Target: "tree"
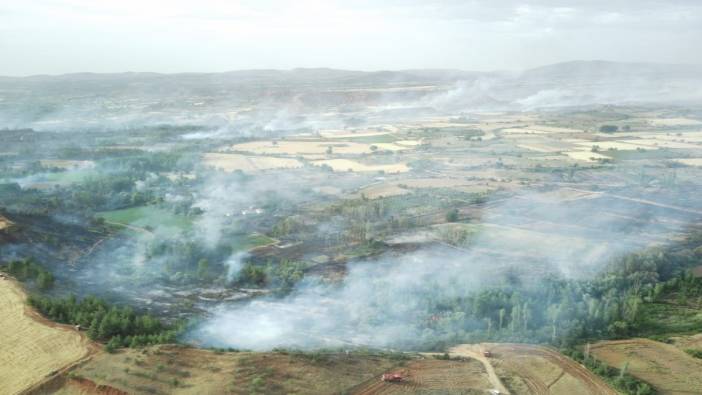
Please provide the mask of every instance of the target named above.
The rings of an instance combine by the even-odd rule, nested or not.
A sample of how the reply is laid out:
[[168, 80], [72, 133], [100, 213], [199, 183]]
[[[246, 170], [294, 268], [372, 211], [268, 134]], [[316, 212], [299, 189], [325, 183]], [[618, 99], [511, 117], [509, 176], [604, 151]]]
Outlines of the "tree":
[[517, 304], [512, 307], [510, 328], [512, 332], [513, 332], [518, 329], [518, 324], [520, 320], [521, 316], [521, 311], [520, 306], [521, 305]]
[[50, 272], [46, 271], [41, 271], [37, 277], [37, 285], [40, 289], [45, 290], [46, 290], [52, 287], [54, 283], [54, 278], [52, 274]]
[[522, 308], [522, 312], [523, 330], [526, 331], [528, 327], [529, 322], [531, 318], [531, 311], [529, 307], [528, 303], [525, 302]]
[[105, 346], [105, 350], [109, 353], [113, 353], [119, 348], [122, 346], [122, 341], [120, 336], [118, 335], [119, 336], [112, 337]]
[[451, 209], [446, 215], [446, 221], [449, 222], [457, 222], [458, 220], [459, 214], [458, 210], [454, 208], [455, 209]]
[[202, 280], [206, 279], [207, 276], [209, 272], [209, 261], [205, 258], [203, 258], [198, 261], [197, 276]]

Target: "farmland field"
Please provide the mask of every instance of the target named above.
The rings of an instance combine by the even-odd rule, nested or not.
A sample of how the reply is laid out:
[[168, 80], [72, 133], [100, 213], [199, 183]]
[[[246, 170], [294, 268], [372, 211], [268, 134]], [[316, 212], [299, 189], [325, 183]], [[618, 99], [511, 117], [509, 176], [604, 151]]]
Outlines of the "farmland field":
[[51, 168], [70, 169], [80, 169], [91, 168], [95, 166], [95, 162], [91, 161], [83, 160], [50, 160], [41, 160], [40, 162], [42, 166]]
[[[75, 370], [75, 376], [130, 393], [187, 394], [231, 394], [272, 393], [324, 394], [346, 392], [360, 382], [375, 381], [380, 374], [397, 366], [399, 362], [382, 356], [346, 354], [321, 354], [318, 361], [315, 355], [283, 352], [265, 353], [239, 352], [216, 352], [187, 347], [170, 346], [166, 345], [137, 350], [124, 350], [114, 354], [102, 353], [95, 356], [88, 362]], [[65, 394], [77, 386], [75, 380], [64, 386]]]
[[259, 156], [249, 156], [237, 154], [213, 153], [206, 153], [203, 158], [205, 165], [218, 169], [230, 172], [238, 170], [245, 172], [253, 172], [263, 170], [290, 168], [297, 168], [302, 167], [302, 163], [296, 159], [288, 158], [282, 158]]
[[329, 160], [322, 160], [311, 162], [315, 165], [319, 166], [326, 165], [331, 167], [336, 172], [356, 171], [359, 172], [380, 172], [380, 171], [388, 173], [400, 173], [409, 171], [409, 167], [404, 163], [399, 163], [383, 165], [382, 164], [374, 165], [369, 165], [346, 159], [331, 159]]
[[[334, 141], [330, 142], [318, 141], [290, 141], [286, 140], [277, 142], [267, 141], [248, 142], [231, 146], [229, 149], [235, 151], [250, 152], [256, 154], [275, 154], [292, 155], [315, 154], [326, 154], [330, 148], [333, 153], [354, 155], [373, 153], [372, 144], [368, 143], [354, 142], [344, 142]], [[408, 149], [409, 148], [391, 143], [378, 143], [374, 145], [380, 150], [399, 151]]]
[[598, 377], [571, 359], [548, 347], [522, 344], [495, 344], [481, 345], [492, 353], [490, 360], [500, 375], [509, 377], [508, 385], [514, 394], [592, 394], [609, 394], [613, 395], [618, 394]]
[[2, 383], [2, 393], [16, 394], [38, 383], [53, 372], [57, 371], [81, 359], [89, 353], [89, 343], [85, 336], [78, 333], [71, 327], [50, 323], [29, 312], [25, 304], [26, 297], [18, 284], [8, 279], [0, 279], [0, 339], [0, 383]]
[[694, 358], [674, 346], [646, 339], [631, 339], [627, 340], [604, 341], [591, 345], [591, 352], [595, 357], [615, 367], [621, 367], [627, 363], [627, 370], [630, 374], [647, 382], [654, 386], [660, 394], [669, 395], [697, 394], [702, 393], [702, 360]]
[[3, 230], [10, 227], [12, 224], [8, 219], [2, 216], [0, 216], [0, 230]]
[[456, 360], [446, 360], [427, 359], [408, 362], [405, 366], [393, 369], [389, 372], [401, 374], [404, 378], [402, 382], [396, 383], [383, 382], [379, 376], [373, 378], [354, 388], [350, 393], [360, 395], [383, 394], [423, 394], [430, 393], [453, 394], [481, 394], [492, 388], [482, 364], [474, 359]]

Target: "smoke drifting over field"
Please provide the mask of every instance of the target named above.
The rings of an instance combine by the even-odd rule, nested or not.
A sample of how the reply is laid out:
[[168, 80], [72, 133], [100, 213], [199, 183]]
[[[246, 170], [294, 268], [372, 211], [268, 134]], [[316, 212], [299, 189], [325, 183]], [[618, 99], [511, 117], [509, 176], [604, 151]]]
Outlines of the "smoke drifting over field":
[[[0, 81], [8, 86], [0, 103], [0, 122], [8, 127], [32, 127], [48, 133], [58, 147], [63, 145], [62, 132], [80, 131], [92, 150], [46, 150], [53, 155], [96, 162], [96, 173], [80, 179], [73, 170], [54, 174], [65, 177], [64, 196], [72, 202], [71, 182], [93, 184], [80, 195], [90, 202], [94, 189], [106, 197], [84, 214], [142, 208], [158, 219], [152, 225], [121, 224], [136, 234], [121, 234], [91, 248], [78, 273], [61, 274], [82, 292], [122, 296], [161, 313], [188, 317], [206, 310], [204, 320], [185, 336], [194, 343], [266, 350], [278, 346], [314, 347], [348, 345], [418, 348], [432, 342], [431, 326], [442, 325], [444, 334], [459, 334], [469, 326], [484, 329], [485, 321], [469, 322], [446, 306], [486, 288], [530, 287], [547, 277], [590, 278], [611, 258], [664, 241], [698, 218], [700, 212], [676, 207], [679, 196], [698, 196], [698, 189], [665, 194], [664, 180], [650, 188], [632, 168], [650, 166], [659, 175], [681, 165], [673, 160], [696, 158], [692, 143], [660, 139], [661, 145], [676, 143], [686, 147], [677, 157], [662, 149], [645, 158], [643, 149], [632, 148], [626, 174], [617, 174], [618, 166], [587, 160], [600, 140], [620, 144], [618, 135], [597, 133], [602, 123], [613, 122], [630, 132], [668, 133], [651, 127], [652, 115], [639, 111], [630, 125], [626, 111], [572, 125], [588, 115], [550, 117], [528, 112], [525, 117], [555, 129], [553, 141], [539, 141], [541, 131], [523, 130], [531, 148], [525, 148], [499, 125], [512, 129], [523, 110], [618, 103], [693, 102], [701, 100], [702, 73], [696, 67], [574, 62], [514, 73], [487, 73], [420, 71], [371, 73], [333, 70], [243, 72], [223, 75], [161, 76], [146, 75], [106, 76], [120, 82], [97, 89], [89, 84], [104, 77], [89, 77], [80, 85], [69, 76]], [[250, 248], [244, 239], [257, 232], [281, 238], [287, 246], [310, 241], [311, 249], [294, 257], [305, 262], [320, 262], [318, 248], [329, 247], [324, 235], [341, 235], [323, 257], [338, 264], [333, 253], [355, 255], [343, 245], [346, 230], [358, 224], [331, 209], [323, 214], [300, 205], [352, 200], [368, 186], [383, 182], [409, 197], [422, 188], [402, 187], [403, 177], [465, 181], [469, 191], [498, 191], [501, 197], [487, 203], [474, 223], [463, 221], [469, 241], [452, 246], [439, 241], [440, 223], [393, 225], [414, 216], [412, 210], [398, 211], [406, 217], [377, 220], [391, 239], [415, 239], [414, 251], [393, 244], [377, 258], [349, 262], [334, 283], [310, 273], [284, 297], [257, 297], [268, 290], [242, 289], [266, 284], [236, 281], [249, 262], [259, 269], [269, 264], [239, 251]], [[255, 169], [248, 175], [212, 170], [202, 164], [204, 155], [227, 153], [233, 143], [269, 139], [305, 132], [297, 139], [320, 140], [329, 145], [329, 152], [310, 155], [233, 153]], [[401, 175], [323, 170], [318, 161], [330, 158], [384, 164], [407, 162], [409, 171]], [[320, 129], [342, 129], [352, 123], [361, 138], [376, 145], [372, 153], [346, 154], [336, 147], [352, 142], [315, 136]], [[36, 92], [55, 89], [76, 99], [69, 105], [45, 104]], [[300, 169], [256, 169], [251, 158], [298, 162]], [[571, 190], [566, 197], [542, 191], [515, 193], [530, 184], [558, 190], [583, 187], [597, 192]], [[274, 227], [290, 217], [304, 232], [275, 236]], [[575, 179], [580, 168], [564, 152], [574, 145], [581, 151], [585, 183]], [[122, 185], [110, 185], [92, 176], [109, 179], [115, 162], [124, 164]], [[441, 129], [429, 125], [451, 123], [453, 117], [469, 118], [472, 110], [480, 121]], [[664, 116], [695, 124], [695, 113], [668, 109]], [[445, 201], [452, 204], [474, 193], [449, 186]], [[361, 126], [367, 123], [373, 132], [388, 129], [389, 120], [400, 120], [391, 134], [366, 133]], [[37, 184], [36, 174], [17, 175], [20, 186]], [[414, 142], [391, 154], [379, 145]], [[480, 119], [481, 110], [518, 112], [493, 115]], [[121, 92], [122, 83], [141, 83], [130, 93]], [[173, 98], [150, 94], [177, 87]], [[271, 258], [271, 267], [288, 258], [284, 252]], [[347, 232], [355, 244], [372, 241]], [[93, 136], [92, 130], [114, 132], [115, 136]], [[477, 210], [475, 202], [463, 201], [462, 209]], [[23, 147], [24, 131], [11, 131]], [[394, 234], [399, 229], [419, 229], [416, 233]], [[313, 193], [311, 185], [333, 190]], [[25, 133], [40, 142], [43, 133]], [[438, 198], [432, 209], [446, 210]], [[495, 180], [510, 171], [510, 181]], [[320, 218], [298, 218], [313, 212]]]
[[[565, 202], [546, 193], [528, 193], [489, 206], [483, 216], [480, 234], [466, 248], [429, 247], [410, 254], [384, 256], [376, 260], [352, 262], [342, 283], [332, 284], [309, 279], [298, 285], [291, 295], [282, 300], [272, 299], [221, 305], [211, 310], [210, 316], [188, 335], [188, 339], [198, 344], [264, 350], [276, 347], [301, 347], [305, 348], [351, 346], [413, 348], [422, 347], [436, 339], [427, 338], [426, 325], [432, 315], [441, 314], [437, 307], [489, 287], [530, 287], [548, 276], [568, 278], [587, 278], [597, 273], [608, 260], [659, 242], [679, 231], [691, 217], [689, 212], [633, 203], [595, 194], [575, 201]], [[462, 317], [449, 316], [442, 319], [449, 332], [465, 329]], [[484, 321], [473, 325], [484, 326]]]

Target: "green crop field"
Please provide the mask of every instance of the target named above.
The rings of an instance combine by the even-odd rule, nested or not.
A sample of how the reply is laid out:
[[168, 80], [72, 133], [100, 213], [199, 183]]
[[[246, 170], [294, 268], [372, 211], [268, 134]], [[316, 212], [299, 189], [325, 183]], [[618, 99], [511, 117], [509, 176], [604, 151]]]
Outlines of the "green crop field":
[[131, 208], [101, 212], [96, 215], [102, 218], [109, 222], [143, 228], [147, 226], [153, 228], [162, 227], [177, 228], [183, 230], [189, 229], [192, 224], [191, 220], [185, 216], [175, 214], [167, 210], [153, 206], [141, 206]]
[[244, 235], [244, 234], [235, 236], [231, 239], [234, 251], [242, 251], [249, 250], [253, 248], [274, 243], [276, 240], [262, 234], [254, 233], [255, 234]]

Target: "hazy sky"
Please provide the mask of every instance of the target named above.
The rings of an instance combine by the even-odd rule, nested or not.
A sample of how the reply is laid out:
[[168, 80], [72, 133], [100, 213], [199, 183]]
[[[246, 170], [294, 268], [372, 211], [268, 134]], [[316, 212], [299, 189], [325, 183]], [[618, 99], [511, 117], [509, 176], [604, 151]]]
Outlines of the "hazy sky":
[[568, 60], [585, 59], [702, 64], [702, 0], [583, 0], [579, 1], [455, 0], [314, 1], [156, 0], [0, 0], [0, 75], [53, 74], [84, 71], [101, 72], [143, 71], [173, 72], [190, 71], [219, 71], [256, 68], [326, 67], [368, 70], [422, 68], [456, 68], [472, 70], [519, 69]]

